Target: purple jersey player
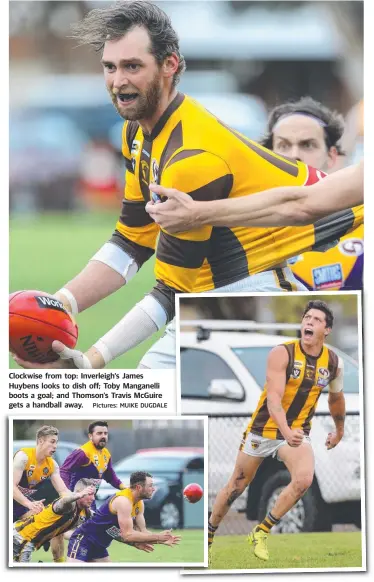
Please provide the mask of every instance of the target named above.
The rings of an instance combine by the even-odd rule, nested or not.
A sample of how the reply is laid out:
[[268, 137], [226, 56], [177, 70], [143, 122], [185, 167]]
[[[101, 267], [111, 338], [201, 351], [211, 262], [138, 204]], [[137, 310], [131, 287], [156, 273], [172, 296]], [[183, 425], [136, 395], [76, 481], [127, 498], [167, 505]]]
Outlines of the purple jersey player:
[[[68, 455], [60, 469], [60, 474], [68, 489], [73, 490], [76, 482], [83, 478], [88, 478], [95, 481], [97, 491], [103, 479], [109, 483], [114, 487], [121, 490], [125, 488], [116, 474], [112, 466], [111, 454], [106, 447], [108, 439], [108, 423], [105, 421], [97, 421], [90, 424], [88, 428], [89, 441]], [[95, 501], [92, 506], [93, 511], [96, 511]]]
[[170, 531], [164, 531], [156, 534], [147, 530], [144, 515], [144, 506], [143, 499], [150, 499], [155, 491], [152, 475], [143, 471], [130, 474], [130, 487], [117, 492], [105, 502], [93, 516], [74, 531], [69, 541], [67, 562], [110, 562], [108, 551], [109, 544], [114, 540], [134, 546], [138, 549], [149, 552], [153, 551], [153, 544], [162, 544], [172, 546], [179, 544], [180, 536], [173, 536]]

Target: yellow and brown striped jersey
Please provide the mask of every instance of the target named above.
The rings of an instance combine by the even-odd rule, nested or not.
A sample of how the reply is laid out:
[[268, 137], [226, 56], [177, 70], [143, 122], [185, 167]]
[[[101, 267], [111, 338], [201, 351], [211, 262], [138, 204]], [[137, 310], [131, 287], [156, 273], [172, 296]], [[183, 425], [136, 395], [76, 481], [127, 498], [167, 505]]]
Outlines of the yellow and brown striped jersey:
[[[311, 427], [311, 421], [314, 415], [319, 397], [323, 389], [336, 378], [338, 369], [339, 359], [335, 352], [324, 345], [318, 358], [304, 353], [300, 340], [295, 340], [282, 344], [287, 351], [289, 360], [286, 372], [286, 384], [282, 402], [282, 406], [286, 414], [288, 426], [293, 429], [299, 428], [303, 430], [305, 434], [309, 434]], [[243, 444], [249, 432], [271, 439], [284, 439], [275, 422], [270, 416], [267, 405], [267, 385], [265, 384], [261, 397], [243, 436]]]
[[32, 542], [37, 550], [47, 541], [60, 534], [72, 529], [78, 524], [90, 517], [90, 511], [87, 509], [80, 510], [75, 502], [71, 507], [71, 510], [62, 514], [58, 513], [54, 509], [59, 498], [43, 509], [40, 513], [31, 516], [25, 519], [20, 519], [14, 523], [15, 530], [24, 538], [25, 542]]
[[126, 122], [123, 131], [123, 153], [126, 163], [126, 179], [122, 212], [112, 240], [135, 259], [139, 267], [153, 254], [157, 245], [155, 273], [158, 283], [152, 293], [171, 317], [174, 292], [198, 292], [214, 289], [271, 268], [288, 258], [342, 236], [362, 222], [362, 207], [340, 213], [333, 219], [324, 219], [312, 226], [279, 228], [231, 228], [206, 226], [186, 232], [172, 235], [158, 227], [144, 210], [150, 196], [149, 185], [151, 181], [186, 192], [195, 200], [209, 200], [240, 197], [278, 186], [295, 185], [307, 185], [318, 180], [321, 175], [301, 162], [288, 160], [268, 150], [226, 126], [193, 99], [178, 93], [155, 126], [150, 135], [145, 135], [137, 121]]

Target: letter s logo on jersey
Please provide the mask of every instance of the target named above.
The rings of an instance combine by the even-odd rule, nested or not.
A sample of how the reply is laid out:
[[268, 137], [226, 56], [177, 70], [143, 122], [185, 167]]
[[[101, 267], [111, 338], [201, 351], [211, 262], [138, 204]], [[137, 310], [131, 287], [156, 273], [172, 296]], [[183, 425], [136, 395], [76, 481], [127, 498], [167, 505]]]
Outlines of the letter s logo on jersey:
[[304, 186], [312, 185], [327, 176], [328, 175], [324, 172], [320, 170], [318, 170], [310, 166], [307, 166], [308, 175], [304, 184]]

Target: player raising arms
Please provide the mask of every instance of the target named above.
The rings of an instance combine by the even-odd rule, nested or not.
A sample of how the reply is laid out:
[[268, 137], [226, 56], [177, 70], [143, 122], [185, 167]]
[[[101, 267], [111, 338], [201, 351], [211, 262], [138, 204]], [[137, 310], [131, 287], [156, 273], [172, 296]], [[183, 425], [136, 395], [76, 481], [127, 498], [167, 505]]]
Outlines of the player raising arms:
[[57, 535], [61, 535], [65, 532], [75, 527], [79, 520], [84, 520], [90, 517], [89, 507], [94, 499], [95, 491], [95, 487], [90, 480], [84, 479], [80, 479], [76, 484], [73, 492], [70, 491], [54, 501], [37, 514], [29, 517], [24, 517], [20, 520], [14, 523], [13, 536], [13, 560], [16, 562], [30, 562], [33, 551], [39, 549], [42, 545], [51, 540]]
[[[120, 116], [125, 119], [122, 148], [126, 166], [126, 181], [122, 211], [114, 233], [79, 274], [55, 295], [73, 315], [88, 308], [128, 283], [156, 250], [155, 273], [157, 284], [127, 315], [84, 354], [66, 349], [59, 343], [52, 346], [62, 359], [45, 367], [100, 368], [145, 340], [174, 318], [176, 293], [212, 291], [291, 291], [297, 289], [297, 281], [285, 262], [291, 257], [342, 236], [362, 222], [362, 208], [355, 209], [338, 218], [315, 226], [282, 229], [214, 228], [209, 224], [174, 236], [160, 228], [144, 209], [150, 198], [149, 184], [153, 182], [187, 192], [192, 199], [210, 202], [215, 200], [236, 199], [258, 191], [280, 186], [312, 184], [320, 175], [301, 162], [289, 160], [273, 153], [226, 126], [194, 100], [178, 92], [176, 85], [185, 68], [184, 57], [180, 54], [178, 38], [167, 15], [155, 4], [144, 1], [117, 2], [113, 7], [92, 10], [74, 28], [74, 36], [80, 43], [92, 45], [101, 55], [105, 82], [112, 101]], [[175, 367], [175, 336], [173, 325], [142, 360], [139, 366], [147, 368]], [[21, 366], [43, 368], [41, 364], [31, 364], [16, 358]]]
[[147, 531], [144, 516], [144, 505], [143, 500], [151, 498], [155, 490], [153, 483], [152, 475], [143, 471], [131, 473], [130, 480], [130, 487], [116, 493], [103, 504], [90, 520], [83, 524], [74, 531], [69, 541], [68, 554], [68, 562], [109, 562], [110, 560], [107, 549], [114, 540], [133, 545], [139, 549], [149, 552], [153, 550], [153, 544], [161, 544], [173, 546], [179, 543], [180, 537], [172, 535], [170, 531], [164, 531], [156, 534]]
[[329, 451], [340, 442], [344, 434], [345, 402], [343, 391], [343, 361], [330, 349], [323, 345], [333, 326], [333, 313], [323, 301], [315, 300], [306, 305], [301, 324], [301, 339], [287, 342], [272, 349], [269, 355], [266, 373], [266, 383], [256, 409], [243, 435], [233, 473], [228, 483], [217, 495], [208, 524], [209, 555], [216, 530], [232, 504], [252, 481], [260, 464], [267, 456], [275, 456], [286, 465], [291, 477], [291, 483], [283, 489], [267, 516], [249, 535], [249, 543], [254, 546], [254, 555], [263, 560], [269, 560], [267, 538], [270, 531], [306, 492], [312, 483], [314, 472], [314, 457], [309, 435], [312, 420], [321, 391], [327, 386], [329, 391], [328, 404], [336, 429], [334, 433], [329, 433], [326, 440], [326, 446]]
[[61, 478], [59, 468], [56, 462], [52, 457], [57, 448], [58, 440], [58, 429], [52, 426], [45, 425], [39, 428], [36, 434], [36, 447], [28, 448], [23, 448], [15, 453], [13, 463], [13, 522], [22, 517], [36, 514], [44, 509], [43, 500], [34, 501], [33, 495], [40, 489], [47, 479], [50, 479], [58, 494], [68, 493], [69, 491], [64, 482]]

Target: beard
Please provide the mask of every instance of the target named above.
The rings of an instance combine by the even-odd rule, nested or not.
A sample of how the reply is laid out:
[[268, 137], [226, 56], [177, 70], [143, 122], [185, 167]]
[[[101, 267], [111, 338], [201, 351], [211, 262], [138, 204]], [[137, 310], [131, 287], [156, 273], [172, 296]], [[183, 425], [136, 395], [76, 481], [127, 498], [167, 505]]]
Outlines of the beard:
[[112, 102], [119, 115], [124, 119], [131, 121], [136, 121], [140, 119], [149, 119], [154, 115], [159, 105], [162, 91], [160, 81], [161, 75], [157, 72], [148, 86], [144, 94], [137, 91], [133, 92], [138, 94], [135, 103], [127, 107], [122, 108], [118, 102], [117, 97], [110, 92]]

